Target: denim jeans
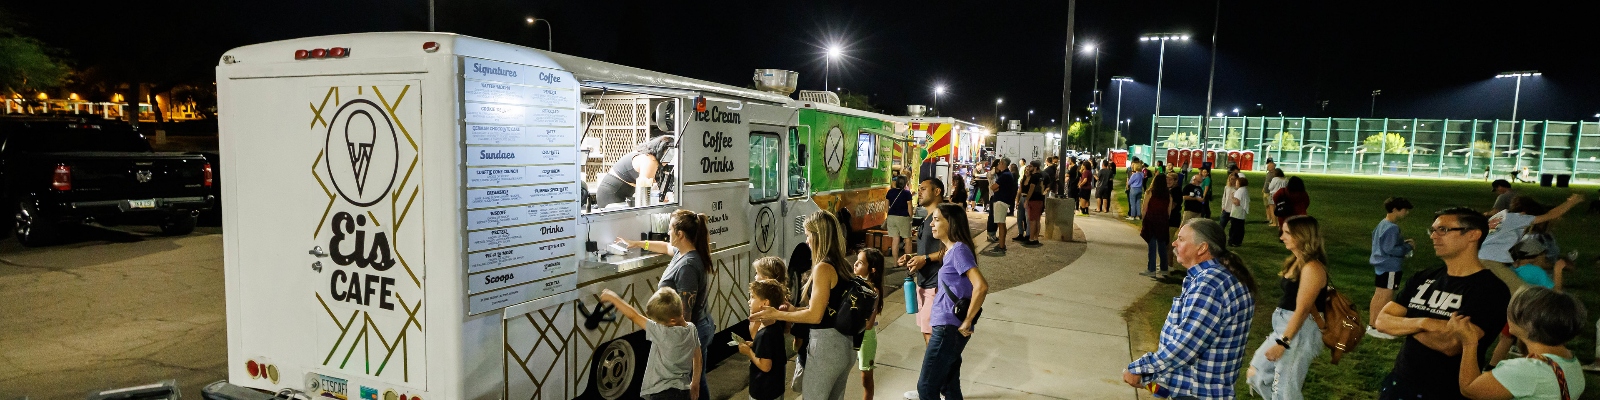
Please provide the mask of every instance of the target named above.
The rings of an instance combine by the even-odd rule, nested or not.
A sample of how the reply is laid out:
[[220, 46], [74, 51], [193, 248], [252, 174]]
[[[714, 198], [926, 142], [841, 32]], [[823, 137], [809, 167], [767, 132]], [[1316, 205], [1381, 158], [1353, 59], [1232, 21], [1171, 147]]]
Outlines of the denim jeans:
[[1144, 187], [1135, 187], [1129, 189], [1128, 196], [1129, 207], [1128, 216], [1136, 218], [1142, 217], [1142, 195], [1144, 191]]
[[1027, 201], [1019, 201], [1016, 208], [1017, 210], [1015, 214], [1019, 216], [1018, 221], [1018, 235], [1024, 237], [1028, 237], [1029, 227], [1028, 221], [1026, 217], [1027, 215]]
[[1146, 239], [1148, 251], [1147, 272], [1155, 272], [1158, 268], [1162, 271], [1168, 270], [1170, 252], [1165, 251], [1167, 244], [1164, 238], [1154, 238]]
[[960, 334], [957, 326], [947, 325], [933, 326], [933, 332], [928, 341], [923, 362], [917, 384], [918, 396], [923, 400], [939, 400], [941, 395], [946, 400], [962, 400], [959, 379], [960, 379], [961, 355], [970, 338]]
[[[713, 337], [718, 330], [709, 311], [695, 322], [698, 339], [700, 340], [701, 348], [702, 360], [709, 359], [709, 350]], [[702, 378], [700, 382], [699, 394], [701, 399], [708, 399], [710, 398], [707, 380], [703, 378], [713, 366], [710, 362], [702, 362]]]
[[1291, 349], [1285, 351], [1277, 361], [1269, 361], [1266, 357], [1267, 350], [1276, 346], [1276, 338], [1282, 337], [1294, 312], [1290, 310], [1275, 307], [1272, 317], [1273, 333], [1256, 351], [1250, 365], [1255, 369], [1255, 375], [1247, 378], [1247, 382], [1255, 393], [1269, 400], [1296, 400], [1303, 399], [1302, 388], [1310, 364], [1322, 352], [1321, 331], [1309, 315], [1293, 338], [1289, 342]]

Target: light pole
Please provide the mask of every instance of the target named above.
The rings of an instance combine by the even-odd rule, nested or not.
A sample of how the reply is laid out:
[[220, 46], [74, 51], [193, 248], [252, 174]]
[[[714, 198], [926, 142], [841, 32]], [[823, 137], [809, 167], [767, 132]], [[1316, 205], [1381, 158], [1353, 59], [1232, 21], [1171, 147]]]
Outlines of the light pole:
[[1499, 78], [1516, 78], [1516, 88], [1514, 93], [1513, 110], [1511, 120], [1516, 122], [1517, 118], [1518, 105], [1520, 97], [1520, 89], [1522, 77], [1539, 76], [1543, 75], [1537, 71], [1529, 70], [1527, 71], [1514, 71], [1502, 73], [1494, 77]]
[[828, 85], [828, 80], [831, 70], [831, 62], [842, 54], [842, 50], [836, 45], [829, 45], [826, 50], [825, 67], [825, 71], [824, 76], [825, 80], [824, 85], [824, 91]]
[[1027, 126], [1031, 126], [1031, 117], [1034, 113], [1034, 110], [1030, 109], [1027, 114], [1027, 119], [1026, 117], [1025, 125], [1023, 129], [1027, 129]]
[[1127, 82], [1132, 82], [1131, 78], [1124, 76], [1114, 76], [1110, 79], [1114, 82], [1117, 82], [1118, 90], [1118, 98], [1116, 115], [1116, 119], [1118, 122], [1118, 126], [1117, 130], [1120, 132], [1121, 119], [1120, 116], [1120, 107], [1122, 103], [1122, 86]]
[[[1003, 98], [997, 98], [995, 105], [994, 112], [995, 117], [1001, 121], [1003, 125], [1003, 119], [998, 113], [998, 106], [1003, 103]], [[1005, 127], [1002, 126], [997, 126], [997, 132]]]
[[1369, 111], [1369, 118], [1375, 117], [1375, 102], [1377, 96], [1381, 95], [1381, 90], [1373, 90], [1371, 93], [1372, 99], [1372, 103], [1371, 108]]
[[1164, 54], [1166, 42], [1170, 40], [1177, 40], [1186, 41], [1190, 38], [1188, 34], [1176, 33], [1157, 33], [1141, 36], [1140, 42], [1155, 41], [1160, 41], [1160, 55], [1158, 59], [1158, 76], [1157, 89], [1155, 103], [1155, 115], [1159, 118], [1160, 103], [1162, 86], [1164, 75]]
[[945, 85], [936, 85], [934, 92], [934, 108], [936, 116], [939, 114], [939, 97], [945, 90]]
[[[1094, 84], [1091, 94], [1091, 108], [1098, 107], [1100, 103], [1100, 93], [1098, 85], [1098, 47], [1092, 43], [1086, 45], [1085, 51], [1093, 52], [1094, 56]], [[1096, 147], [1096, 142], [1099, 126], [1098, 122], [1100, 118], [1098, 112], [1093, 112], [1094, 118], [1091, 122], [1090, 139], [1091, 149]]]
[[525, 19], [529, 27], [536, 25], [535, 24], [540, 21], [544, 21], [547, 28], [547, 51], [553, 51], [553, 29], [549, 20], [532, 17], [530, 16]]

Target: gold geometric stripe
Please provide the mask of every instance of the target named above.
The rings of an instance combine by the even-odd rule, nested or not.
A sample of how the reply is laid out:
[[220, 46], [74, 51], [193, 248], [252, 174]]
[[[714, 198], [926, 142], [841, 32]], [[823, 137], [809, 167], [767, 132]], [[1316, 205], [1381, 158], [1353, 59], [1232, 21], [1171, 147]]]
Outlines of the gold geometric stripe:
[[312, 175], [329, 199], [321, 218], [319, 218], [317, 227], [313, 234], [312, 238], [314, 239], [323, 227], [327, 219], [327, 215], [331, 212], [331, 207], [335, 204], [336, 196], [332, 192], [328, 190], [326, 184], [322, 181], [317, 173], [317, 167], [325, 152], [320, 150], [318, 155], [311, 166]]

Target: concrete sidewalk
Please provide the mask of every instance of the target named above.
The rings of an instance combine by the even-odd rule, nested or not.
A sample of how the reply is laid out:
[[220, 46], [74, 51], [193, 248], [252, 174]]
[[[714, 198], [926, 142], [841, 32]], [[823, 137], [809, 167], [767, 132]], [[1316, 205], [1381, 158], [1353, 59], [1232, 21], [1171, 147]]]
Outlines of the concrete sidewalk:
[[[1075, 222], [1088, 241], [1085, 254], [1059, 271], [1029, 283], [988, 295], [984, 305], [985, 312], [963, 356], [962, 377], [964, 396], [974, 398], [1098, 399], [1136, 399], [1136, 391], [1121, 382], [1121, 373], [1130, 360], [1129, 332], [1121, 314], [1157, 282], [1138, 275], [1144, 269], [1147, 248], [1134, 227], [1098, 213], [1091, 217], [1078, 217]], [[899, 399], [905, 391], [914, 390], [925, 346], [914, 319], [904, 314], [903, 294], [890, 294], [879, 327], [875, 393], [881, 399]], [[1012, 244], [1006, 257], [979, 256], [979, 267], [985, 271], [1022, 263], [1045, 262], [1053, 243], [1035, 249]], [[712, 382], [742, 379], [748, 365], [742, 355], [727, 359], [711, 376]], [[863, 391], [859, 373], [853, 372], [846, 398], [861, 398]], [[740, 391], [727, 398], [747, 399], [747, 392]], [[792, 391], [786, 398], [799, 398]]]

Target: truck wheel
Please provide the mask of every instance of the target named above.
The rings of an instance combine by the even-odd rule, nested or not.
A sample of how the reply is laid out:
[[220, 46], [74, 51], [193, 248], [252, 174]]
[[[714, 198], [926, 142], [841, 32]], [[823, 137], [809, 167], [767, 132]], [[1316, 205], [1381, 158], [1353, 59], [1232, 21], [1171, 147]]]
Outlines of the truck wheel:
[[183, 210], [166, 218], [159, 226], [164, 235], [185, 235], [193, 232], [196, 226], [196, 217]]
[[629, 390], [634, 380], [638, 362], [632, 343], [625, 338], [619, 338], [611, 341], [593, 355], [591, 381], [597, 394], [605, 400], [614, 400], [623, 397]]
[[12, 231], [16, 234], [18, 241], [25, 246], [32, 247], [48, 245], [57, 238], [60, 226], [50, 221], [42, 215], [40, 211], [27, 201], [20, 201], [15, 209], [12, 220], [13, 227]]

